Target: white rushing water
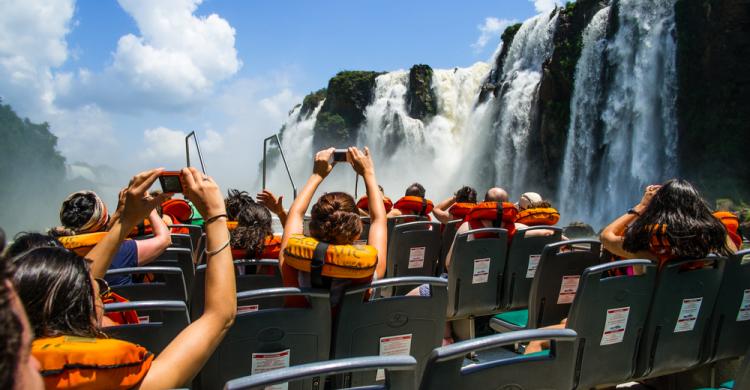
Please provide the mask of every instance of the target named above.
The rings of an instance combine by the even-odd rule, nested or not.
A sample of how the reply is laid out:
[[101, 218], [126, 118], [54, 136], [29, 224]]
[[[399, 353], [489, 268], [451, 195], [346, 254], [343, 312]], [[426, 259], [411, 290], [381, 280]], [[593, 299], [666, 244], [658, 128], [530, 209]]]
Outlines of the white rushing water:
[[499, 103], [499, 117], [495, 125], [496, 137], [494, 141], [497, 146], [495, 155], [496, 183], [501, 185], [512, 193], [522, 193], [529, 183], [526, 182], [529, 135], [535, 113], [539, 85], [542, 75], [542, 64], [551, 55], [553, 36], [557, 23], [558, 11], [551, 14], [541, 14], [524, 22], [514, 38], [505, 60], [501, 80], [502, 93]]
[[598, 146], [596, 142], [595, 131], [599, 117], [600, 102], [604, 87], [602, 81], [604, 61], [604, 53], [607, 46], [606, 35], [610, 8], [606, 7], [597, 13], [583, 32], [581, 57], [576, 65], [574, 91], [570, 106], [570, 119], [559, 190], [560, 211], [566, 220], [579, 219], [589, 221], [593, 218], [591, 207], [593, 195], [592, 191], [594, 170], [593, 161]]
[[615, 214], [637, 203], [640, 194], [646, 185], [660, 182], [676, 174], [676, 151], [677, 139], [675, 106], [676, 96], [676, 56], [674, 8], [674, 0], [621, 0], [619, 4], [619, 28], [616, 35], [609, 44], [607, 61], [613, 68], [614, 78], [608, 90], [604, 109], [601, 117], [603, 124], [602, 146], [604, 153], [593, 188], [594, 197], [590, 206], [592, 210], [591, 220], [597, 226], [602, 226]]

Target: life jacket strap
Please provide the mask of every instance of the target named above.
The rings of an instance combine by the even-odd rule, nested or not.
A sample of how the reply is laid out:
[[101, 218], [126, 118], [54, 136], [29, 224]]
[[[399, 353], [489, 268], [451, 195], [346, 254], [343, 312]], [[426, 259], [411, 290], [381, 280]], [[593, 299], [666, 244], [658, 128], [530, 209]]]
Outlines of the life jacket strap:
[[311, 275], [311, 286], [318, 288], [323, 288], [325, 284], [322, 274], [323, 267], [325, 263], [326, 254], [329, 244], [322, 242], [318, 242], [314, 251], [313, 257], [311, 263], [310, 273]]

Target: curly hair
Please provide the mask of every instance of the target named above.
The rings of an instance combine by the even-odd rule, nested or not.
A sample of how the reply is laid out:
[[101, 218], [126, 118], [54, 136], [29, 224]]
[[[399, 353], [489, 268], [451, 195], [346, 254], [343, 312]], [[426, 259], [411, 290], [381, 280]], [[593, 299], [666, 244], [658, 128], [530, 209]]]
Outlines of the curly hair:
[[13, 260], [16, 268], [14, 279], [18, 295], [25, 308], [36, 337], [54, 337], [62, 335], [85, 337], [103, 337], [103, 334], [96, 324], [96, 311], [93, 285], [89, 274], [88, 263], [84, 258], [63, 248], [47, 247], [39, 247], [23, 253]]
[[[7, 389], [13, 388], [15, 383], [15, 376], [19, 362], [23, 328], [21, 320], [12, 308], [12, 292], [9, 281], [12, 281], [13, 267], [9, 260], [0, 257], [0, 372], [0, 388]], [[5, 243], [4, 233], [0, 228], [0, 253], [1, 253]]]
[[229, 189], [225, 201], [225, 205], [228, 218], [232, 221], [237, 221], [242, 210], [251, 205], [256, 203], [252, 197], [247, 192], [234, 189]]
[[477, 194], [476, 190], [468, 186], [464, 186], [456, 191], [455, 196], [455, 201], [458, 203], [476, 203], [477, 198]]
[[713, 216], [709, 206], [692, 184], [684, 180], [673, 179], [666, 182], [654, 195], [648, 206], [643, 212], [641, 216], [626, 229], [623, 245], [623, 249], [633, 253], [643, 250], [650, 251], [654, 225], [667, 225], [665, 238], [668, 243], [672, 254], [675, 258], [698, 259], [703, 258], [712, 253], [729, 256], [730, 252], [726, 245], [727, 232], [723, 224]]
[[363, 229], [361, 220], [357, 212], [356, 203], [351, 195], [341, 192], [332, 192], [321, 196], [311, 209], [311, 219], [309, 227], [311, 236], [320, 241], [336, 245], [353, 243], [360, 235]]
[[78, 193], [73, 195], [64, 201], [61, 207], [60, 218], [62, 225], [68, 228], [77, 229], [85, 225], [93, 216], [97, 202], [96, 194], [91, 193]]
[[273, 234], [272, 225], [272, 218], [268, 209], [260, 204], [253, 203], [245, 206], [239, 213], [237, 219], [238, 223], [236, 229], [231, 232], [231, 247], [234, 249], [241, 249], [246, 251], [247, 256], [256, 258], [262, 254], [265, 248], [265, 238]]

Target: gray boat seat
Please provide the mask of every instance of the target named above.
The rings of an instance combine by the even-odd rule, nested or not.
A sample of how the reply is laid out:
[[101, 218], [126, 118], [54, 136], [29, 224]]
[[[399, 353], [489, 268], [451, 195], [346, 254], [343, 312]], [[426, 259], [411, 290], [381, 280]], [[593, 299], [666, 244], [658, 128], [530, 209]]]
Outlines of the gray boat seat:
[[507, 312], [496, 315], [490, 322], [491, 328], [499, 332], [505, 332], [524, 329], [533, 329], [558, 324], [567, 317], [571, 305], [576, 295], [581, 275], [585, 269], [600, 262], [600, 251], [601, 245], [598, 241], [582, 239], [559, 242], [545, 246], [537, 267], [530, 291], [528, 310], [520, 310]]
[[[525, 390], [558, 389], [572, 389], [574, 369], [574, 343], [576, 339], [576, 332], [570, 329], [538, 329], [498, 334], [460, 342], [435, 349], [427, 362], [419, 389], [424, 390], [481, 389]], [[535, 340], [551, 340], [551, 347], [546, 353], [531, 355], [513, 355], [506, 357], [500, 357], [495, 360], [467, 363], [466, 356], [484, 351]]]
[[111, 286], [111, 290], [116, 293], [131, 301], [140, 301], [163, 300], [169, 301], [176, 300], [187, 302], [187, 292], [181, 268], [175, 267], [152, 266], [147, 266], [143, 267], [131, 267], [107, 270], [105, 277], [128, 275], [135, 276], [148, 274], [153, 275], [155, 280], [151, 282], [137, 282], [135, 277], [132, 283], [116, 286]]
[[185, 284], [188, 294], [192, 293], [192, 288], [194, 280], [195, 268], [193, 261], [192, 253], [189, 249], [179, 248], [168, 248], [155, 260], [147, 265], [152, 266], [178, 267], [182, 270]]
[[[416, 372], [420, 373], [423, 365], [432, 350], [441, 345], [446, 322], [445, 309], [447, 302], [447, 281], [441, 278], [431, 277], [401, 277], [375, 281], [368, 285], [356, 286], [345, 291], [336, 320], [333, 353], [335, 359], [378, 355], [395, 351], [410, 354], [416, 358], [418, 363]], [[416, 288], [423, 284], [429, 284], [431, 296], [395, 296], [372, 299], [367, 299], [368, 291], [376, 288], [381, 290], [400, 287]], [[375, 384], [378, 376], [375, 371], [354, 373], [338, 380], [345, 386], [359, 386]]]
[[442, 228], [440, 257], [438, 269], [440, 272], [445, 272], [445, 261], [452, 244], [456, 235], [458, 229], [463, 221], [464, 220], [452, 220], [447, 222], [449, 223], [444, 224]]
[[[200, 372], [200, 380], [203, 389], [218, 389], [231, 379], [253, 374], [253, 366], [256, 374], [279, 364], [290, 366], [328, 360], [330, 351], [331, 325], [330, 299], [328, 291], [304, 291], [297, 288], [274, 288], [262, 290], [247, 291], [237, 294], [237, 307], [254, 305], [260, 299], [276, 297], [305, 296], [309, 301], [309, 307], [300, 307], [260, 308], [256, 311], [246, 311], [237, 314], [234, 323]], [[311, 389], [313, 382], [322, 383], [320, 379], [313, 378], [290, 384], [289, 390]]]
[[359, 237], [354, 243], [366, 245], [368, 242], [369, 232], [371, 224], [371, 222], [370, 217], [367, 217], [361, 216], [360, 219], [362, 223], [362, 231]]
[[[441, 239], [440, 223], [436, 222], [418, 221], [396, 225], [388, 241], [387, 264], [386, 274], [388, 278], [407, 276], [434, 276], [438, 263]], [[393, 294], [402, 295], [409, 291], [403, 289], [397, 289]]]
[[103, 328], [106, 334], [111, 337], [128, 341], [142, 346], [157, 355], [184, 329], [190, 324], [185, 301], [162, 301], [156, 300], [152, 301], [126, 302], [107, 304], [103, 307], [106, 313], [134, 310], [138, 313], [140, 324], [127, 324]]

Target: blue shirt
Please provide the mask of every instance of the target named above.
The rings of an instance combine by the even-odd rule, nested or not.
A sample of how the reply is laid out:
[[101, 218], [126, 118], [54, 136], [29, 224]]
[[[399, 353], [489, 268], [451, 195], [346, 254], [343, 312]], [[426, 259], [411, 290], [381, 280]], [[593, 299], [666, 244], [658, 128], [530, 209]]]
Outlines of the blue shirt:
[[[116, 269], [132, 267], [138, 267], [138, 254], [136, 240], [125, 240], [121, 245], [112, 262], [109, 269]], [[120, 276], [109, 276], [104, 278], [110, 286], [118, 286], [132, 283], [132, 276], [128, 275], [124, 275]]]

